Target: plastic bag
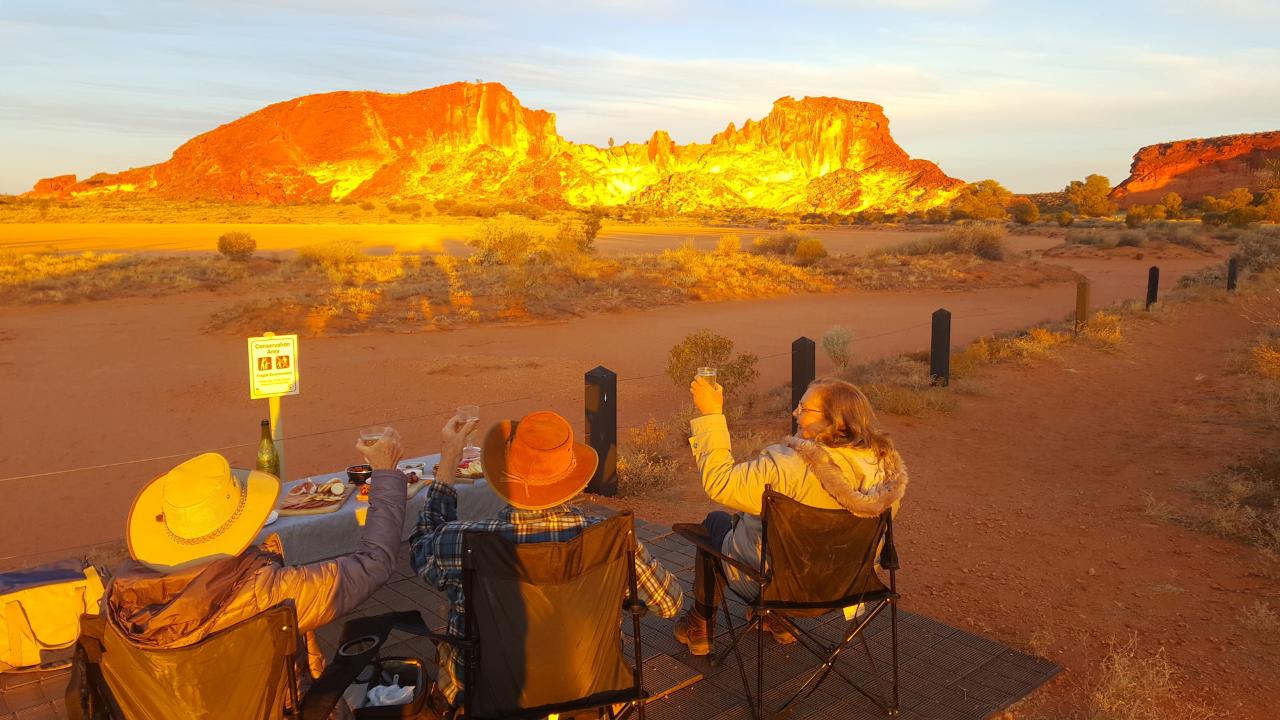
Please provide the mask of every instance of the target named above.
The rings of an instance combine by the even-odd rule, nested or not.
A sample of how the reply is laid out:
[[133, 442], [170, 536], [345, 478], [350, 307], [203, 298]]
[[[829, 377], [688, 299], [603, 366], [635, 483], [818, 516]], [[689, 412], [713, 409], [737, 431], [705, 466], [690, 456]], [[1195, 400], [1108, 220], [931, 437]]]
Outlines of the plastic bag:
[[367, 706], [384, 706], [408, 704], [412, 702], [416, 686], [399, 686], [400, 675], [396, 674], [390, 685], [380, 685], [370, 688], [367, 694]]

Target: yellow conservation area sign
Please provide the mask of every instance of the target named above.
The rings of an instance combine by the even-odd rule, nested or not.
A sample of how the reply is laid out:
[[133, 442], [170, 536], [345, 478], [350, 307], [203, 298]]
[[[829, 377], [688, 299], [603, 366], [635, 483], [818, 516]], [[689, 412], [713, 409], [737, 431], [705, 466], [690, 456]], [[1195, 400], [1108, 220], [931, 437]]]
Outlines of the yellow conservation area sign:
[[261, 337], [252, 337], [248, 339], [248, 349], [251, 399], [256, 399], [299, 394], [298, 345], [297, 335], [268, 335]]

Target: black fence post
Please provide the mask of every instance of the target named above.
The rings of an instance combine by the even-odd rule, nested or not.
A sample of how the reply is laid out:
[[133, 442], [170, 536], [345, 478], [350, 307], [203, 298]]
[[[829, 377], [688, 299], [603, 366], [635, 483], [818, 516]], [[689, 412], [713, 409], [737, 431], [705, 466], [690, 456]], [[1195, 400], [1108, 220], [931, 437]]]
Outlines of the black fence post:
[[1236, 291], [1238, 276], [1238, 259], [1233, 257], [1228, 260], [1227, 281], [1227, 291], [1232, 292]]
[[598, 453], [599, 461], [596, 471], [587, 487], [587, 491], [610, 497], [617, 495], [617, 404], [616, 400], [617, 374], [601, 365], [585, 373], [585, 387], [584, 400], [587, 443]]
[[1149, 270], [1147, 291], [1145, 305], [1145, 310], [1149, 311], [1151, 306], [1157, 302], [1158, 298], [1159, 278], [1160, 272], [1158, 266], [1152, 266]]
[[930, 380], [933, 385], [947, 386], [949, 382], [950, 367], [951, 325], [951, 313], [945, 309], [939, 309], [932, 314], [932, 325], [930, 359]]
[[[816, 376], [816, 346], [814, 341], [806, 337], [801, 337], [792, 342], [792, 395], [791, 406], [793, 410], [798, 406], [803, 395]], [[797, 422], [793, 414], [791, 422], [791, 431], [793, 435], [797, 432]]]
[[1085, 325], [1088, 321], [1089, 310], [1090, 306], [1090, 284], [1088, 280], [1080, 280], [1077, 284], [1075, 320], [1074, 329], [1077, 334], [1083, 330]]

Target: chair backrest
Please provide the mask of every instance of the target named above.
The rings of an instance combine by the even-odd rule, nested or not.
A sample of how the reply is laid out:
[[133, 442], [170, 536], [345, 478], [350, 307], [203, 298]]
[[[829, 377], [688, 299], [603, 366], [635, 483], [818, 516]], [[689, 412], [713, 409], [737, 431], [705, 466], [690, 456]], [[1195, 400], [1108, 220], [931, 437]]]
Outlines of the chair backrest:
[[808, 506], [767, 488], [763, 498], [763, 539], [764, 573], [769, 579], [762, 598], [768, 606], [797, 609], [828, 609], [852, 605], [886, 589], [875, 571], [875, 558], [889, 523], [887, 515], [867, 518], [859, 517], [841, 509], [825, 509]]
[[467, 673], [467, 714], [477, 718], [538, 715], [626, 700], [636, 696], [634, 669], [623, 656], [619, 618], [624, 598], [635, 596], [634, 573], [629, 570], [636, 550], [631, 513], [623, 513], [592, 525], [570, 541], [516, 544], [489, 532], [467, 532], [464, 542], [464, 584], [467, 636], [477, 642], [476, 663]]
[[231, 718], [259, 718], [277, 720], [284, 717], [284, 708], [298, 703], [292, 663], [298, 647], [296, 616], [292, 604], [284, 604], [217, 632], [190, 646], [173, 649], [144, 649], [130, 643], [109, 622], [103, 625], [100, 670], [115, 702], [129, 720], [209, 720]]

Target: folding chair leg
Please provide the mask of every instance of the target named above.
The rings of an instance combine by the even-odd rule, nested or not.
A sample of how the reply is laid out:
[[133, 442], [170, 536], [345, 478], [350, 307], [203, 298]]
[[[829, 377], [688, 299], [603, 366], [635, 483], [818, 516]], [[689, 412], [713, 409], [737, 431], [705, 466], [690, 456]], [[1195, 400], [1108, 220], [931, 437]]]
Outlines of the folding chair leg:
[[769, 615], [767, 610], [763, 615], [759, 615], [755, 618], [757, 627], [757, 649], [756, 664], [757, 668], [756, 703], [755, 718], [760, 719], [764, 718], [763, 709], [763, 683], [764, 651], [764, 621]]
[[889, 709], [889, 717], [896, 717], [899, 713], [899, 673], [897, 619], [897, 596], [890, 597], [891, 629], [892, 663], [892, 703]]

